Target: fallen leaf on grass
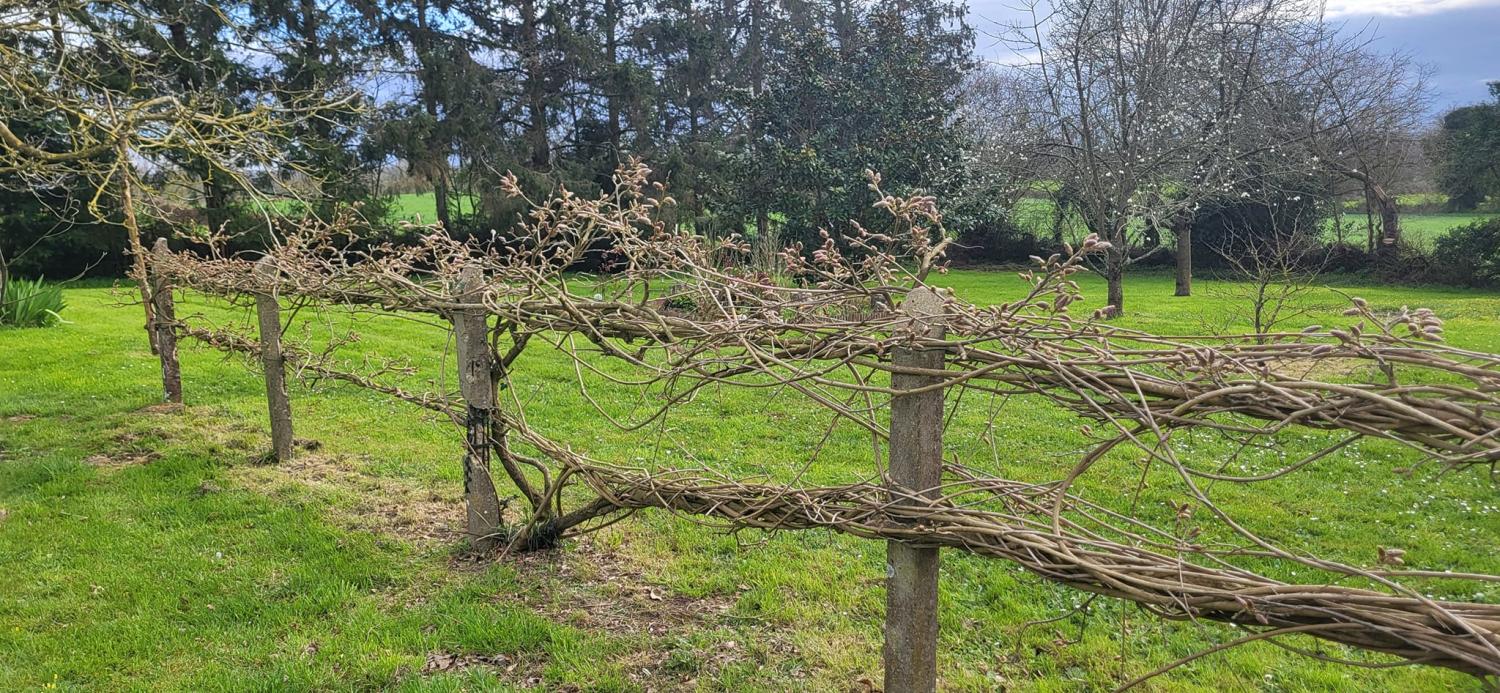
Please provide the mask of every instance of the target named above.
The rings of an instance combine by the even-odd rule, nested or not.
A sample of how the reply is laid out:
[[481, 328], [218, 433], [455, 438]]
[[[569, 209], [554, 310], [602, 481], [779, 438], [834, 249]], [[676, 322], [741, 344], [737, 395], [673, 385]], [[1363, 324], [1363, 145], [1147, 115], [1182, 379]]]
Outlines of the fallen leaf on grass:
[[1378, 547], [1377, 559], [1380, 564], [1397, 566], [1405, 564], [1404, 558], [1405, 550], [1397, 548]]
[[510, 658], [503, 654], [487, 655], [457, 655], [445, 652], [429, 653], [421, 673], [428, 674], [445, 672], [477, 666], [485, 666], [499, 668], [503, 668], [507, 671], [512, 671], [515, 667]]

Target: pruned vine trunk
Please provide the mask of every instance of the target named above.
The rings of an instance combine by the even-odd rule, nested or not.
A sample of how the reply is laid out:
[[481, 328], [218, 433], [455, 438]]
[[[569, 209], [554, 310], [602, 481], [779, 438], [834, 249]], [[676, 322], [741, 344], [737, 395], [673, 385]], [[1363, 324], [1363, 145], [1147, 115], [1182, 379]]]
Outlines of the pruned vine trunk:
[[122, 141], [115, 151], [119, 160], [118, 183], [122, 215], [122, 224], [126, 232], [132, 264], [131, 272], [137, 284], [145, 313], [145, 327], [152, 354], [159, 354], [159, 347], [155, 324], [155, 312], [152, 300], [152, 292], [148, 275], [146, 254], [136, 214], [132, 183], [128, 172], [129, 162], [129, 150]]

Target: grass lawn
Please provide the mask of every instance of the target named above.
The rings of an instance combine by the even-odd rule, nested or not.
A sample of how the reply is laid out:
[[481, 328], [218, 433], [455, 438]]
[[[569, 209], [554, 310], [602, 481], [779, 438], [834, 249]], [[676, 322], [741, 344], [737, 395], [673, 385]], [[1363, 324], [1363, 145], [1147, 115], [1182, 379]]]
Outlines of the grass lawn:
[[1415, 243], [1430, 248], [1436, 240], [1455, 228], [1477, 222], [1495, 218], [1497, 214], [1475, 213], [1434, 213], [1430, 214], [1411, 214], [1402, 217], [1403, 234]]
[[[393, 196], [390, 211], [393, 221], [405, 221], [430, 224], [437, 220], [436, 199], [432, 193], [408, 193]], [[468, 196], [462, 196], [455, 204], [454, 211], [471, 212], [477, 200]]]
[[[1453, 229], [1500, 216], [1494, 213], [1455, 213], [1435, 212], [1431, 213], [1410, 213], [1400, 215], [1403, 239], [1421, 248], [1431, 249], [1438, 238], [1445, 236]], [[1351, 214], [1344, 217], [1346, 240], [1357, 246], [1363, 246], [1367, 233], [1364, 216]], [[1327, 233], [1330, 239], [1334, 236], [1333, 221], [1328, 219]]]
[[[142, 333], [140, 311], [106, 288], [70, 290], [66, 326], [37, 330], [0, 330], [0, 690], [511, 690], [867, 690], [863, 681], [879, 682], [884, 551], [881, 545], [833, 533], [735, 534], [660, 513], [644, 513], [550, 554], [479, 563], [456, 552], [461, 517], [458, 431], [431, 416], [372, 394], [329, 384], [295, 385], [292, 395], [299, 436], [319, 443], [291, 465], [257, 464], [268, 445], [262, 384], [242, 361], [190, 345], [183, 356], [187, 409], [157, 408], [158, 374]], [[1226, 625], [1162, 622], [1117, 602], [1099, 601], [1083, 612], [1046, 625], [1024, 625], [1066, 613], [1081, 597], [1004, 564], [953, 553], [943, 557], [941, 672], [944, 690], [1102, 690], [1206, 646], [1237, 637]], [[1500, 503], [1495, 484], [1480, 472], [1397, 474], [1413, 457], [1390, 444], [1367, 441], [1285, 478], [1248, 487], [1219, 485], [1212, 494], [1250, 527], [1290, 546], [1369, 566], [1379, 546], [1402, 547], [1412, 568], [1500, 573]], [[790, 479], [827, 432], [827, 417], [785, 392], [714, 388], [647, 433], [616, 432], [576, 390], [570, 363], [540, 346], [522, 356], [513, 391], [538, 429], [598, 457], [645, 466], [681, 465], [684, 458], [738, 475]], [[1341, 668], [1255, 642], [1198, 661], [1145, 687], [1165, 691], [1479, 690], [1471, 679], [1431, 668]], [[1054, 480], [1076, 461], [1083, 439], [1076, 419], [1037, 402], [1015, 399], [998, 422], [998, 457], [981, 435], [989, 401], [959, 402], [947, 443], [966, 462], [1016, 479]], [[1349, 292], [1379, 307], [1428, 306], [1445, 318], [1452, 343], [1500, 352], [1500, 293], [1345, 285], [1337, 278], [1307, 301], [1316, 311], [1297, 324], [1338, 324]], [[344, 357], [357, 362], [362, 352], [409, 359], [419, 369], [403, 381], [416, 388], [442, 378], [445, 334], [412, 320], [308, 313], [291, 334], [314, 343], [352, 328], [363, 337]], [[1127, 325], [1169, 333], [1202, 332], [1235, 314], [1231, 285], [1200, 279], [1195, 298], [1173, 298], [1169, 274], [1127, 277]], [[803, 483], [846, 481], [870, 473], [869, 440], [848, 426], [831, 434]], [[1105, 462], [1080, 490], [1099, 502], [1122, 504], [1142, 469], [1124, 453]], [[1019, 294], [1023, 284], [1010, 273], [955, 272], [939, 279], [972, 301], [994, 302]], [[1168, 519], [1183, 493], [1165, 472], [1152, 471], [1140, 508], [1151, 519]], [[590, 380], [590, 395], [610, 417], [641, 415], [639, 393]], [[1488, 601], [1500, 598], [1494, 586], [1431, 581], [1433, 596]], [[243, 312], [200, 300], [185, 300], [180, 311], [244, 325]], [[1206, 438], [1182, 446], [1208, 465], [1228, 452], [1225, 442]], [[1285, 442], [1291, 455], [1327, 439], [1301, 432]], [[1086, 313], [1102, 303], [1103, 284], [1085, 277]], [[1281, 451], [1245, 459], [1249, 471], [1272, 469]], [[1248, 564], [1280, 579], [1299, 580], [1289, 567]], [[1363, 656], [1303, 639], [1333, 657]]]
[[[1427, 213], [1404, 213], [1400, 216], [1403, 238], [1420, 247], [1431, 249], [1436, 240], [1455, 228], [1500, 216], [1493, 212], [1454, 213], [1431, 212]], [[1013, 224], [1040, 237], [1051, 237], [1054, 221], [1054, 205], [1050, 199], [1038, 197], [1021, 198], [1011, 211]], [[1361, 247], [1367, 236], [1362, 208], [1350, 208], [1343, 217], [1346, 241]], [[1081, 225], [1075, 215], [1069, 215], [1067, 231], [1074, 234]], [[1333, 218], [1324, 221], [1327, 239], [1332, 240], [1335, 235]]]

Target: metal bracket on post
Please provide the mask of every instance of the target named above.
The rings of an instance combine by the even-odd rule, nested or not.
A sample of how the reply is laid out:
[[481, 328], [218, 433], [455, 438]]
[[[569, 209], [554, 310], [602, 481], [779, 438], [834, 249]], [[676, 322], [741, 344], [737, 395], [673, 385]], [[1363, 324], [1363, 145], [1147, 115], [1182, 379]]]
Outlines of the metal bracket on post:
[[[884, 690], [888, 693], [929, 693], [936, 690], [939, 554], [937, 548], [919, 548], [895, 541], [887, 541], [887, 596], [884, 656], [885, 667]], [[910, 494], [935, 495], [941, 483], [944, 390], [937, 388], [919, 393], [896, 395], [891, 402], [890, 460], [887, 484], [892, 489], [893, 503], [918, 503]], [[942, 338], [946, 331], [938, 318], [944, 311], [942, 298], [923, 286], [909, 291], [900, 309], [914, 320], [917, 331], [929, 338]], [[897, 367], [926, 370], [944, 369], [944, 350], [901, 347], [894, 351], [892, 362]], [[941, 378], [930, 375], [897, 372], [892, 375], [892, 387], [901, 392], [940, 384]]]

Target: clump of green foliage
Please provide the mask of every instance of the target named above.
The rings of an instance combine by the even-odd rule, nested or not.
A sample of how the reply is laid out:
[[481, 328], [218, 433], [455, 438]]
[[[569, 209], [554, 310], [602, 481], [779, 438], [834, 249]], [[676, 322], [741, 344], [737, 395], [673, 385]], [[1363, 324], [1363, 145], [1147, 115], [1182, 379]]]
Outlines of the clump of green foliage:
[[12, 279], [5, 282], [4, 291], [0, 293], [0, 325], [20, 327], [47, 327], [62, 322], [61, 313], [66, 306], [60, 285], [48, 284], [41, 280]]
[[1457, 228], [1437, 240], [1433, 253], [1434, 264], [1449, 283], [1480, 287], [1500, 287], [1500, 219], [1492, 219]]

